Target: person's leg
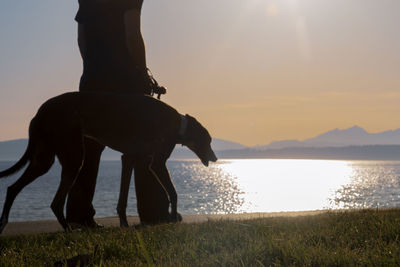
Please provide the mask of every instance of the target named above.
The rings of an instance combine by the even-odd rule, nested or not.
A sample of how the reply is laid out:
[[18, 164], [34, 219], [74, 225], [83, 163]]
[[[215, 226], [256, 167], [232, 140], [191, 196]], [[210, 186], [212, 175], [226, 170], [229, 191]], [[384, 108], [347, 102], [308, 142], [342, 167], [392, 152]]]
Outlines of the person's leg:
[[168, 194], [153, 173], [149, 168], [151, 163], [151, 157], [146, 159], [142, 159], [135, 161], [134, 168], [135, 187], [136, 191], [137, 205], [140, 220], [142, 224], [156, 224], [170, 221], [169, 205], [170, 205]]
[[[68, 195], [68, 198], [66, 208], [66, 219], [68, 223], [77, 224], [84, 226], [96, 226], [94, 219], [95, 211], [92, 204], [96, 183], [101, 154], [104, 149], [104, 146], [86, 137], [84, 141], [85, 148], [84, 163], [76, 180]], [[84, 24], [78, 23], [78, 43], [80, 52], [83, 60], [85, 61], [87, 51], [86, 38], [85, 34], [86, 32]], [[91, 89], [95, 89], [95, 87], [92, 83], [88, 83], [85, 77], [85, 70], [82, 75], [79, 87], [80, 91], [87, 91]]]
[[92, 227], [96, 226], [94, 219], [95, 211], [92, 204], [93, 197], [94, 195], [97, 177], [101, 154], [104, 149], [104, 146], [89, 138], [85, 138], [85, 157], [83, 166], [70, 192], [69, 192], [66, 210], [66, 218], [69, 223], [74, 223]]
[[168, 170], [166, 164], [166, 159], [162, 158], [158, 160], [154, 160], [151, 166], [150, 167], [150, 171], [156, 176], [159, 183], [160, 183], [167, 193], [169, 197], [169, 200], [171, 204], [171, 221], [175, 221], [177, 222], [182, 221], [182, 217], [181, 216], [177, 211], [177, 193], [173, 184]]

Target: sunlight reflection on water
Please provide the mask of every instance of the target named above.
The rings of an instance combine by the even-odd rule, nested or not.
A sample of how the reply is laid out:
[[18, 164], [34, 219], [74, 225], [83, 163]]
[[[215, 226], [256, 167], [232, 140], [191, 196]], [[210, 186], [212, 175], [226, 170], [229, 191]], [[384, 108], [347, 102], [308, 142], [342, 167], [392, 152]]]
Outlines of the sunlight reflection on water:
[[[398, 162], [337, 161], [329, 160], [234, 160], [221, 162], [216, 166], [235, 183], [242, 201], [235, 212], [260, 212], [314, 210], [319, 209], [358, 208], [393, 207], [400, 207], [400, 166]], [[223, 213], [230, 212], [225, 210], [219, 210]]]
[[381, 208], [400, 207], [400, 177], [399, 162], [388, 162], [384, 164], [381, 162], [355, 162], [351, 164], [352, 170], [349, 183], [341, 185], [340, 187], [335, 193], [331, 200], [332, 207], [339, 208]]
[[341, 161], [309, 160], [232, 160], [219, 165], [219, 168], [229, 175], [237, 182], [239, 190], [242, 192], [243, 201], [247, 206], [243, 211], [250, 212], [279, 211], [312, 210], [326, 208], [330, 205], [328, 197], [334, 193], [340, 186], [349, 182], [352, 169], [349, 162]]

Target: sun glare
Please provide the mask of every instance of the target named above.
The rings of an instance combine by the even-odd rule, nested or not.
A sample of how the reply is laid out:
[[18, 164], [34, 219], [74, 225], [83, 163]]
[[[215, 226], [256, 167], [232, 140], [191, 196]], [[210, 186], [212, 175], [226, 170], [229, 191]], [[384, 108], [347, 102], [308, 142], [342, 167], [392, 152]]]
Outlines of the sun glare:
[[221, 164], [220, 168], [234, 177], [244, 193], [244, 199], [253, 205], [253, 211], [286, 211], [313, 210], [326, 208], [329, 204], [326, 196], [333, 194], [334, 190], [349, 182], [353, 170], [349, 163], [344, 161], [316, 160], [262, 160], [233, 160], [226, 164]]

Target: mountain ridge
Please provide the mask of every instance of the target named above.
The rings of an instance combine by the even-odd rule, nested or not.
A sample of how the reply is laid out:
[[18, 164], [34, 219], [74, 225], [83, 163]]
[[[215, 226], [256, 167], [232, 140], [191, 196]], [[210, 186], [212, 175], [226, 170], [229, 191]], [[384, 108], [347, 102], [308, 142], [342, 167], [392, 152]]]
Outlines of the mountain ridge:
[[262, 145], [253, 147], [258, 150], [273, 149], [278, 149], [292, 147], [334, 147], [355, 146], [378, 145], [400, 145], [400, 129], [390, 130], [374, 133], [370, 133], [361, 127], [356, 125], [342, 130], [337, 128], [334, 129], [311, 138], [308, 138], [302, 141], [296, 140], [288, 140], [274, 141], [266, 145]]

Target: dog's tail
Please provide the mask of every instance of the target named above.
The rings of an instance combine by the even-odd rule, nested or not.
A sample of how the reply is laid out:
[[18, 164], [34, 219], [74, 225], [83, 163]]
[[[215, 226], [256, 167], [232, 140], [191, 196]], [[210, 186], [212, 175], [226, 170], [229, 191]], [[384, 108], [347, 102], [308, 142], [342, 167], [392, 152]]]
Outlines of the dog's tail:
[[29, 161], [32, 150], [32, 143], [30, 138], [26, 151], [20, 160], [11, 167], [10, 168], [0, 172], [0, 179], [11, 175], [22, 169], [27, 163]]

